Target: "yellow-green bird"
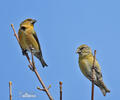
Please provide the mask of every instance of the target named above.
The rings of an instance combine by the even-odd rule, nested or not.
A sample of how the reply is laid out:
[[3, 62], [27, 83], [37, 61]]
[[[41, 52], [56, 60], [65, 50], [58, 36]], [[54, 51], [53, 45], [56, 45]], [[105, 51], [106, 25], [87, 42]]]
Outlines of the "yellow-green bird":
[[40, 49], [40, 44], [35, 31], [34, 28], [34, 23], [37, 21], [33, 19], [27, 19], [23, 21], [20, 25], [19, 32], [18, 31], [19, 42], [22, 49], [23, 54], [27, 53], [26, 52], [26, 51], [30, 51], [30, 53], [32, 49], [32, 52], [34, 55], [35, 56], [39, 59], [43, 67], [48, 66], [44, 60], [42, 54], [41, 47]]
[[[80, 46], [76, 49], [78, 50], [75, 52], [79, 54], [79, 60], [78, 63], [79, 61], [79, 66], [83, 74], [91, 81], [92, 81], [92, 72], [93, 60], [94, 58], [90, 47], [84, 44]], [[97, 60], [95, 60], [95, 69], [94, 80], [94, 84], [99, 87], [103, 94], [105, 96], [107, 92], [110, 92], [109, 88], [108, 90], [104, 83], [102, 77], [102, 75], [100, 65], [99, 65]]]

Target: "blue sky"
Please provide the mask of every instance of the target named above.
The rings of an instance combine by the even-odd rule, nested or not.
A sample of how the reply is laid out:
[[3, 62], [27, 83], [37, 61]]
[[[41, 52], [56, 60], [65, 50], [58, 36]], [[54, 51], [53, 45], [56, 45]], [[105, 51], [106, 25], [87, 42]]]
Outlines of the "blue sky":
[[13, 100], [26, 100], [26, 98], [22, 98], [23, 94], [33, 94], [35, 95], [34, 99], [33, 97], [27, 98], [27, 100], [37, 100], [35, 99], [49, 100], [45, 93], [36, 89], [37, 86], [41, 86], [37, 79], [35, 75], [28, 67], [28, 62], [24, 56], [22, 56], [21, 50], [13, 34], [10, 24], [14, 24], [15, 30], [18, 31], [20, 22], [28, 18], [32, 18], [37, 20], [37, 23], [35, 25], [35, 29], [38, 36], [44, 58], [48, 65], [48, 67], [43, 69], [40, 62], [35, 57], [36, 66], [40, 75], [44, 82], [46, 86], [52, 85], [50, 92], [54, 99], [55, 100], [59, 100], [59, 81], [63, 81], [63, 100], [90, 100], [91, 96], [91, 84], [89, 80], [84, 77], [80, 70], [78, 66], [78, 56], [75, 52], [78, 46], [84, 44], [89, 45], [92, 49], [92, 51], [97, 50], [97, 54], [96, 56], [101, 66], [104, 81], [107, 86], [112, 92], [105, 97], [104, 97], [98, 87], [95, 87], [95, 100], [117, 100], [120, 96], [120, 86], [119, 88], [120, 80], [119, 76], [120, 70], [119, 64], [120, 48], [120, 15], [119, 10], [120, 12], [120, 0], [58, 0], [23, 0], [1, 0], [0, 7], [1, 16], [0, 17], [0, 22], [1, 32], [0, 43], [1, 47], [0, 52], [1, 57], [0, 58], [1, 63], [0, 76], [1, 81], [0, 84], [0, 98], [3, 100], [9, 100], [9, 90], [8, 85], [9, 81], [13, 81]]

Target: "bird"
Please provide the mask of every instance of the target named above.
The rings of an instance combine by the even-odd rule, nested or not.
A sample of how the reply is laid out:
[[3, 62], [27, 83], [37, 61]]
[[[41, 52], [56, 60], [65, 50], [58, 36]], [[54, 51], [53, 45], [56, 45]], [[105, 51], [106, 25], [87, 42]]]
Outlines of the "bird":
[[45, 66], [48, 66], [44, 60], [43, 58], [41, 49], [39, 41], [36, 33], [34, 29], [34, 25], [36, 22], [36, 20], [35, 19], [27, 18], [29, 19], [25, 19], [25, 20], [21, 22], [20, 27], [18, 33], [19, 41], [21, 49], [22, 47], [22, 52], [24, 56], [27, 51], [31, 52], [32, 50], [33, 55], [39, 59], [44, 69]]
[[[87, 77], [91, 82], [93, 78], [92, 77], [93, 59], [94, 59], [91, 48], [85, 44], [82, 44], [84, 45], [80, 45], [77, 49], [76, 52], [79, 56], [79, 60], [78, 61], [80, 69], [84, 76]], [[101, 70], [100, 66], [97, 60], [95, 58], [95, 62], [94, 71], [95, 69], [94, 73], [95, 71], [94, 76], [94, 84], [98, 87], [99, 87], [105, 97], [107, 92], [108, 94], [110, 91], [106, 86], [103, 81]]]

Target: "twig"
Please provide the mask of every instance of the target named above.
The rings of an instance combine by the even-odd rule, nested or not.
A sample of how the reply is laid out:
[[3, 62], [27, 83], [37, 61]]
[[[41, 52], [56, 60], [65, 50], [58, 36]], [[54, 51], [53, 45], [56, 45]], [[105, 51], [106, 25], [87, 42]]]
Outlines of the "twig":
[[[38, 90], [45, 91], [45, 89], [41, 89], [40, 87], [37, 87]], [[48, 86], [50, 87], [46, 88], [49, 90], [51, 87], [51, 85]]]
[[32, 56], [32, 60], [33, 66], [32, 65], [33, 70], [35, 73], [38, 79], [42, 86], [44, 91], [45, 91], [48, 96], [50, 100], [54, 100], [53, 99], [48, 90], [48, 87], [47, 89], [43, 82], [39, 74], [38, 73], [36, 68], [35, 65], [32, 52], [31, 51]]
[[[26, 55], [28, 62], [31, 64], [27, 66], [33, 71], [33, 73], [34, 71], [36, 75], [44, 90], [48, 96], [50, 100], [54, 100], [53, 99], [48, 90], [44, 84], [39, 74], [38, 73], [36, 68], [35, 65], [32, 52], [31, 51], [32, 57], [32, 63], [27, 53], [25, 53], [25, 57]], [[11, 24], [11, 26], [14, 32], [14, 36], [15, 36], [20, 46], [21, 47], [21, 45], [20, 45], [18, 36], [15, 31], [13, 24]], [[22, 49], [23, 48], [21, 48], [21, 49]]]
[[9, 85], [9, 92], [10, 100], [12, 100], [12, 82], [10, 80]]
[[92, 89], [91, 100], [94, 100], [94, 78], [95, 71], [94, 67], [95, 69], [95, 64], [96, 54], [96, 50], [94, 50], [94, 56], [93, 60], [92, 73]]
[[14, 36], [15, 36], [19, 44], [19, 40], [18, 36], [15, 31], [13, 24], [11, 24], [11, 26], [14, 32]]
[[60, 100], [62, 100], [62, 84], [64, 84], [60, 81], [59, 83], [60, 87]]
[[53, 99], [48, 90], [44, 84], [36, 69], [36, 67], [34, 71], [38, 79], [42, 86], [44, 90], [48, 96], [50, 100], [54, 100]]
[[[20, 45], [18, 36], [14, 28], [13, 24], [11, 24], [11, 26], [14, 32], [14, 36], [15, 36], [20, 46], [21, 47], [21, 45]], [[31, 62], [29, 57], [27, 53], [25, 53], [25, 55], [31, 66], [32, 66], [32, 62]], [[23, 48], [21, 48], [21, 49], [22, 49]]]

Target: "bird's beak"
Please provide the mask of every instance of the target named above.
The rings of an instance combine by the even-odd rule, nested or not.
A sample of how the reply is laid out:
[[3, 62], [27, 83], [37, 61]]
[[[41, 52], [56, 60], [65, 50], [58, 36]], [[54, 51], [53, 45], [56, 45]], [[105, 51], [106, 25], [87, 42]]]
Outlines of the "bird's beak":
[[36, 20], [32, 20], [31, 24], [32, 23], [33, 24], [37, 22]]
[[82, 52], [78, 49], [77, 48], [76, 53], [80, 53]]

